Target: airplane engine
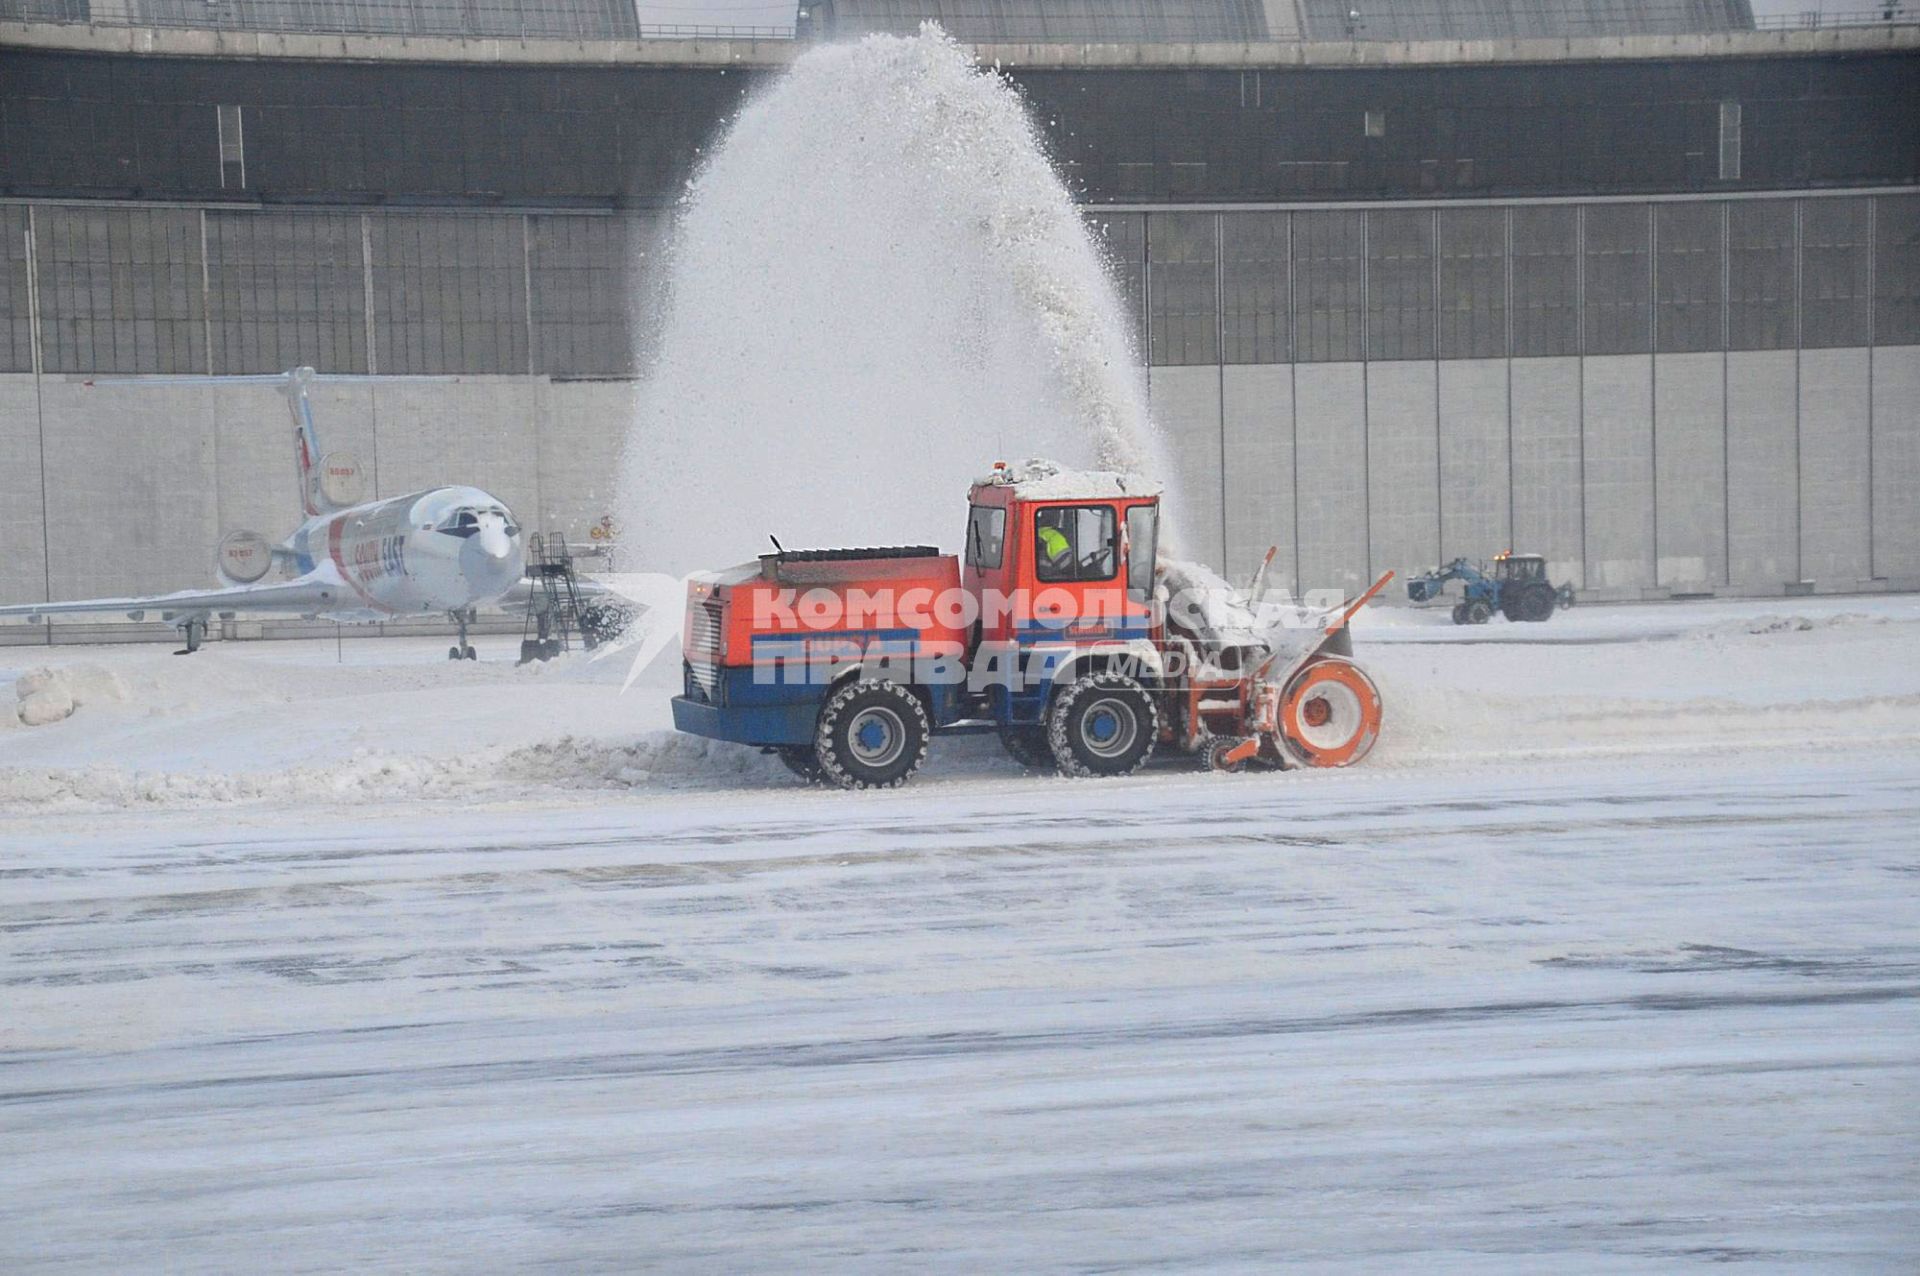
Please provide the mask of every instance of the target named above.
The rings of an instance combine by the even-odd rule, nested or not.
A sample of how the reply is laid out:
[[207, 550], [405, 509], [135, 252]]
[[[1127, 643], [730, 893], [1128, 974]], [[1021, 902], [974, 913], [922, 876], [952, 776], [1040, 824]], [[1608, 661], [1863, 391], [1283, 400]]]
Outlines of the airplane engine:
[[333, 451], [325, 454], [308, 477], [318, 500], [312, 503], [319, 509], [342, 509], [357, 504], [363, 499], [364, 473], [355, 455], [345, 451]]
[[256, 584], [267, 575], [273, 564], [273, 546], [264, 536], [256, 532], [242, 530], [229, 533], [220, 543], [216, 558], [216, 570], [222, 581], [230, 585]]

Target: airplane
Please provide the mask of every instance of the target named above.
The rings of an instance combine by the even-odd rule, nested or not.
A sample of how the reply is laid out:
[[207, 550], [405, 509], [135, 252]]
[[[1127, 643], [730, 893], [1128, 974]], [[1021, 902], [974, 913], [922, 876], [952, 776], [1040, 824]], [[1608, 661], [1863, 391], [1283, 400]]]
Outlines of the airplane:
[[[275, 375], [148, 378], [146, 384], [279, 384], [291, 412], [304, 522], [276, 546], [255, 532], [233, 532], [223, 539], [216, 554], [216, 572], [223, 587], [161, 595], [0, 606], [0, 617], [24, 617], [32, 624], [54, 614], [123, 613], [137, 622], [153, 611], [183, 632], [185, 655], [199, 650], [211, 617], [230, 619], [242, 612], [287, 614], [352, 623], [369, 623], [410, 615], [445, 613], [458, 625], [459, 641], [449, 652], [449, 659], [477, 659], [467, 634], [475, 609], [513, 592], [525, 574], [521, 528], [504, 502], [473, 486], [442, 486], [382, 500], [360, 503], [361, 471], [356, 459], [344, 452], [321, 454], [308, 389], [319, 377], [310, 366]], [[366, 380], [360, 377], [326, 377], [330, 380]]]

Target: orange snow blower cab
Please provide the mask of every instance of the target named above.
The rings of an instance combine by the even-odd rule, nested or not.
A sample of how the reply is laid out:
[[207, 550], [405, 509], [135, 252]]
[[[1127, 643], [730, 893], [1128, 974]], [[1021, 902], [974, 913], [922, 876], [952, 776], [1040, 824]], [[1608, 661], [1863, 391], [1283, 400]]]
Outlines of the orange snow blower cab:
[[1163, 745], [1196, 756], [1208, 769], [1350, 765], [1365, 756], [1379, 735], [1382, 701], [1372, 681], [1352, 662], [1348, 620], [1392, 578], [1387, 572], [1359, 599], [1333, 614], [1287, 611], [1281, 624], [1254, 611], [1260, 584], [1241, 594], [1205, 568], [1160, 557], [1160, 488], [1150, 480], [1113, 472], [1073, 472], [1041, 460], [1014, 468], [1002, 463], [972, 487], [961, 559], [927, 547], [786, 551], [691, 581], [684, 635], [684, 690], [672, 703], [678, 730], [775, 751], [802, 778], [853, 788], [892, 787], [918, 770], [934, 733], [993, 732], [1022, 765], [1082, 776], [1129, 774]]

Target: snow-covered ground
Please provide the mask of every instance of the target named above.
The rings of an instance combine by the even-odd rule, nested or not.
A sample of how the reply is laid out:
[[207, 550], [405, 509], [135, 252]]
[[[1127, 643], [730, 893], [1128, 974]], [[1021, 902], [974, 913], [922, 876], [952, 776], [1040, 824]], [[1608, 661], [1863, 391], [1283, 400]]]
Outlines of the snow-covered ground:
[[53, 725], [0, 733], [0, 1269], [1076, 1269], [1145, 1265], [1214, 1270], [1652, 1271], [1738, 1260], [1750, 1270], [1913, 1272], [1920, 1251], [1920, 598], [1889, 597], [1576, 608], [1545, 625], [1455, 629], [1441, 612], [1370, 612], [1357, 647], [1387, 697], [1387, 737], [1360, 769], [1217, 777], [1173, 765], [1105, 784], [1022, 776], [990, 741], [945, 741], [913, 787], [884, 795], [802, 790], [758, 755], [664, 733], [671, 661], [623, 697], [621, 660], [513, 669], [508, 641], [481, 642], [481, 665], [450, 665], [438, 643], [220, 644], [189, 660], [152, 648], [0, 651], [0, 685], [41, 663], [104, 665], [128, 692]]

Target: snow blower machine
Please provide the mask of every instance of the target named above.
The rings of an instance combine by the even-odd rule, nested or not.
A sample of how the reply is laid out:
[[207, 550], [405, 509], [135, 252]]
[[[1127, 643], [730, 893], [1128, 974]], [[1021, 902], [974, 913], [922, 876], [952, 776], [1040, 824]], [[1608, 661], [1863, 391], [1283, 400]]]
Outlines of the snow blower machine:
[[754, 562], [690, 581], [684, 636], [684, 691], [672, 701], [675, 723], [682, 732], [763, 747], [805, 780], [855, 788], [895, 787], [920, 768], [934, 733], [994, 733], [1021, 765], [1077, 776], [1118, 776], [1141, 768], [1159, 747], [1184, 752], [1210, 770], [1347, 766], [1365, 757], [1379, 736], [1383, 708], [1378, 689], [1353, 661], [1348, 621], [1392, 578], [1387, 572], [1350, 606], [1319, 613], [1290, 609], [1273, 624], [1256, 613], [1249, 599], [1203, 567], [1160, 559], [1160, 490], [1148, 480], [1112, 472], [1073, 472], [1032, 460], [1015, 469], [1002, 463], [972, 486], [963, 557], [944, 555], [930, 547], [788, 551], [778, 545]]

